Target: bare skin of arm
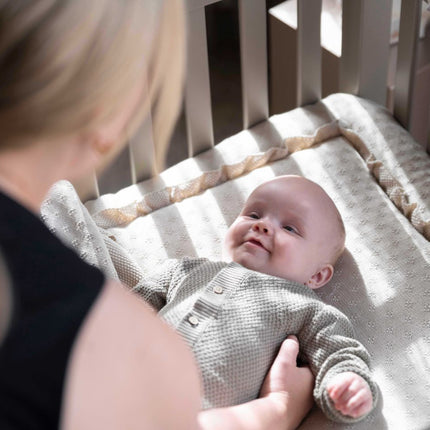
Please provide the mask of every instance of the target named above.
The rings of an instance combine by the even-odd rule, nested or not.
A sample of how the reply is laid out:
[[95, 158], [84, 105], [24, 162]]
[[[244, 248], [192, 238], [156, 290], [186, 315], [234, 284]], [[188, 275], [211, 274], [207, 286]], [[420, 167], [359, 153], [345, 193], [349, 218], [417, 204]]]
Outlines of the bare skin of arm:
[[228, 408], [206, 410], [199, 414], [199, 424], [201, 430], [214, 430], [218, 429], [229, 430], [258, 430], [262, 429], [281, 430], [291, 430], [296, 429], [313, 405], [312, 391], [314, 384], [314, 378], [308, 367], [298, 368], [296, 362], [299, 346], [296, 336], [290, 336], [282, 345], [277, 357], [265, 380], [260, 394], [260, 398], [250, 402]]
[[175, 332], [155, 314], [149, 306], [137, 299], [120, 285], [114, 282], [108, 282], [83, 325], [79, 335], [70, 361], [64, 395], [62, 421], [62, 430], [111, 429], [153, 429], [192, 430], [197, 428], [196, 417], [200, 407], [200, 388], [199, 375], [190, 351]]

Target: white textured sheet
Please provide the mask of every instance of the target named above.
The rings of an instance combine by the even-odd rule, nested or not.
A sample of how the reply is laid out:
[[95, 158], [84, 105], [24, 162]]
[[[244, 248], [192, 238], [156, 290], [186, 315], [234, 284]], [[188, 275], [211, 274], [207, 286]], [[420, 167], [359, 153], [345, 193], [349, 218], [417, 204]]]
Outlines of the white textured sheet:
[[[89, 261], [130, 286], [135, 285], [151, 267], [168, 257], [197, 256], [220, 259], [223, 239], [227, 228], [237, 215], [248, 194], [263, 181], [280, 174], [301, 174], [321, 184], [335, 201], [344, 219], [347, 232], [347, 250], [337, 265], [334, 279], [320, 291], [321, 298], [343, 310], [351, 319], [358, 337], [368, 349], [373, 359], [373, 370], [381, 391], [380, 401], [375, 411], [363, 422], [354, 426], [344, 426], [328, 422], [321, 412], [315, 409], [302, 425], [300, 429], [429, 429], [430, 424], [430, 244], [428, 240], [430, 215], [430, 159], [384, 109], [353, 96], [334, 95], [313, 106], [273, 117], [268, 121], [228, 139], [212, 150], [166, 171], [160, 179], [124, 189], [115, 195], [105, 196], [86, 205], [93, 217], [81, 206], [70, 184], [62, 182], [54, 188], [43, 209], [43, 217], [47, 224]], [[288, 156], [284, 144], [285, 138], [291, 150], [315, 144], [311, 149], [302, 149]], [[351, 142], [362, 152], [364, 142], [368, 160], [366, 164]], [[201, 177], [201, 171], [214, 171]]]

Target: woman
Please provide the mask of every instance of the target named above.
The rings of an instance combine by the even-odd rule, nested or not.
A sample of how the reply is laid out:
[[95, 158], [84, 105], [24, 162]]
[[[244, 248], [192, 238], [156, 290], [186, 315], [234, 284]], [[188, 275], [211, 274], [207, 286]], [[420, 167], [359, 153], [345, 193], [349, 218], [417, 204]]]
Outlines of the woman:
[[13, 290], [12, 317], [0, 351], [0, 429], [14, 428], [117, 429], [295, 428], [309, 408], [312, 379], [309, 370], [295, 368], [298, 343], [293, 338], [286, 341], [264, 385], [261, 398], [245, 405], [199, 413], [200, 384], [197, 370], [189, 350], [177, 335], [140, 301], [115, 282], [105, 279], [99, 271], [87, 265], [53, 236], [38, 219], [40, 205], [49, 188], [59, 179], [81, 181], [108, 163], [132, 134], [152, 104], [155, 119], [154, 134], [158, 143], [157, 162], [161, 165], [167, 140], [179, 107], [184, 65], [184, 13], [180, 0], [36, 0], [2, 0], [0, 4], [0, 226], [0, 239]]

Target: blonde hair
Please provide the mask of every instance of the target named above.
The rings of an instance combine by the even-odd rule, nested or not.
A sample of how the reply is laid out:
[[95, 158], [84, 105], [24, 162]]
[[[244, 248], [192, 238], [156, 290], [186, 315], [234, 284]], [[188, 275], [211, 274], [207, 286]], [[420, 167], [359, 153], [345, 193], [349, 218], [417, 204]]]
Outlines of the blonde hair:
[[185, 46], [184, 10], [181, 0], [0, 0], [0, 146], [28, 142], [39, 137], [55, 137], [85, 131], [107, 120], [121, 109], [125, 100], [143, 79], [147, 79], [147, 93], [129, 125], [126, 138], [130, 137], [153, 105], [153, 127], [156, 146], [156, 164], [161, 167], [168, 140], [179, 110], [184, 72]]

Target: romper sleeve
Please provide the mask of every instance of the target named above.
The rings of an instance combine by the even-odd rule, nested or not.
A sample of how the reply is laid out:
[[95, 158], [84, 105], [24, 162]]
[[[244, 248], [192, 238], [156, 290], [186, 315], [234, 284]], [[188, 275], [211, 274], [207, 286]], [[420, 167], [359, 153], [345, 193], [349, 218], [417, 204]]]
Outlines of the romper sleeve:
[[136, 286], [131, 290], [142, 298], [158, 312], [166, 305], [167, 295], [172, 285], [172, 281], [176, 270], [179, 265], [179, 261], [174, 259], [169, 259], [163, 263], [153, 272], [142, 278]]
[[372, 380], [370, 368], [370, 356], [362, 344], [354, 338], [354, 330], [349, 320], [342, 312], [331, 306], [323, 304], [317, 304], [314, 312], [299, 334], [300, 346], [316, 378], [314, 390], [314, 399], [327, 416], [334, 421], [346, 423], [355, 423], [364, 417], [354, 418], [342, 414], [336, 410], [326, 391], [327, 383], [335, 376], [344, 372], [354, 372], [367, 381], [371, 390], [373, 399], [373, 408], [377, 404], [378, 390], [376, 383]]

